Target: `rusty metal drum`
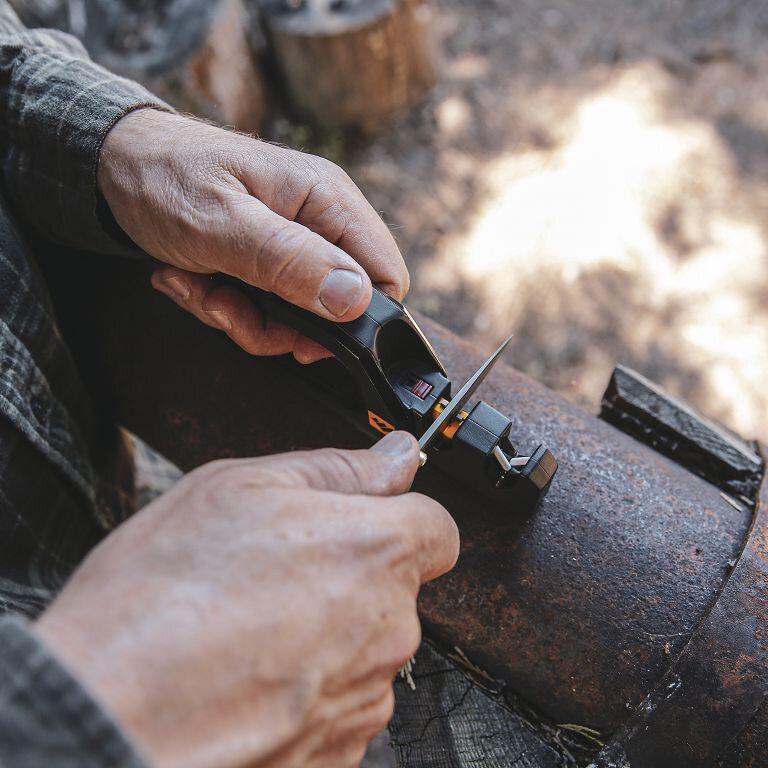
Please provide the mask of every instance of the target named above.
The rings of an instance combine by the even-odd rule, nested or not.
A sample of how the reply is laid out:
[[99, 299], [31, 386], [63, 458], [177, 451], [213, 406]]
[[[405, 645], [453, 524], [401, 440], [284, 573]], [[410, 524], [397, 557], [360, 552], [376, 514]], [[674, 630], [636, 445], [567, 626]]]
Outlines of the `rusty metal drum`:
[[[412, 737], [394, 736], [402, 765], [445, 766], [482, 765], [510, 765], [518, 754], [520, 765], [586, 765], [649, 768], [764, 766], [768, 734], [768, 569], [766, 489], [758, 486], [762, 460], [753, 445], [732, 441], [752, 472], [744, 485], [726, 485], [715, 467], [712, 478], [701, 477], [679, 440], [669, 439], [657, 450], [643, 443], [643, 424], [633, 417], [634, 436], [581, 410], [520, 373], [501, 365], [479, 394], [513, 421], [512, 439], [522, 444], [547, 443], [561, 465], [554, 484], [534, 514], [491, 507], [461, 480], [424, 468], [415, 488], [440, 500], [459, 522], [463, 547], [456, 570], [423, 588], [419, 606], [434, 665], [451, 664], [468, 682], [463, 702], [476, 695], [489, 701], [484, 720], [502, 723], [497, 734], [472, 733], [471, 718], [464, 721], [464, 755], [428, 735], [451, 715], [438, 707], [414, 727], [406, 689], [399, 690], [394, 726]], [[91, 388], [109, 393], [102, 406], [186, 470], [215, 457], [255, 455], [328, 445], [362, 447], [371, 439], [353, 426], [337, 403], [312, 383], [312, 373], [278, 360], [254, 359], [150, 290], [145, 264], [127, 263], [96, 269], [90, 262], [88, 283], [75, 286], [59, 273], [51, 281], [62, 326]], [[467, 379], [484, 355], [441, 327], [419, 319], [454, 381]], [[540, 745], [520, 754], [521, 732], [528, 728]], [[76, 309], [86, 291], [93, 309], [86, 321]]]

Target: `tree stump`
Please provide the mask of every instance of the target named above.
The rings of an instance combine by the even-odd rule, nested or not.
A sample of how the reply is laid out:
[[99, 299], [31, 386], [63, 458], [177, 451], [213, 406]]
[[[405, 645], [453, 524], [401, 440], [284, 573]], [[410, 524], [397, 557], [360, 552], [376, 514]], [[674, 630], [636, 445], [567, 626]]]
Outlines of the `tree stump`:
[[373, 128], [421, 100], [434, 84], [436, 77], [436, 55], [429, 31], [431, 11], [427, 0], [266, 0], [261, 7], [270, 50], [294, 111], [316, 124], [332, 126]]
[[262, 78], [249, 44], [249, 19], [240, 0], [68, 0], [11, 0], [19, 15], [28, 26], [52, 26], [73, 34], [82, 40], [94, 60], [116, 73], [138, 81], [177, 109], [249, 132], [258, 131], [264, 112], [264, 88]]

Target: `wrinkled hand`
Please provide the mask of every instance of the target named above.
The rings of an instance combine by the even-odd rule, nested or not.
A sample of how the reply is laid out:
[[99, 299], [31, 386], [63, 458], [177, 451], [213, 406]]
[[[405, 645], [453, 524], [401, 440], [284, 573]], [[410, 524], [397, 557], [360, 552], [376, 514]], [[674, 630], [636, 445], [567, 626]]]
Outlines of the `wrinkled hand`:
[[458, 535], [452, 519], [436, 501], [407, 492], [419, 462], [417, 442], [407, 433], [394, 432], [369, 451], [320, 450], [252, 460], [218, 461], [196, 470], [110, 535], [88, 557], [53, 604], [37, 622], [37, 632], [112, 711], [153, 765], [192, 768], [244, 766], [279, 768], [341, 768], [358, 765], [368, 740], [386, 725], [393, 707], [392, 678], [417, 649], [420, 634], [415, 601], [420, 584], [452, 568], [458, 553]]
[[338, 166], [321, 158], [283, 148], [180, 116], [145, 108], [126, 115], [109, 132], [100, 153], [98, 185], [120, 227], [146, 252], [169, 265], [153, 274], [152, 285], [207, 324], [222, 330], [251, 354], [268, 355], [292, 352], [298, 361], [308, 363], [329, 355], [323, 348], [261, 313], [233, 287], [214, 286], [206, 275], [221, 271], [276, 294], [331, 321], [349, 321], [361, 315], [371, 299], [371, 281], [400, 301], [408, 291], [408, 273], [397, 246], [385, 225], [348, 176]]

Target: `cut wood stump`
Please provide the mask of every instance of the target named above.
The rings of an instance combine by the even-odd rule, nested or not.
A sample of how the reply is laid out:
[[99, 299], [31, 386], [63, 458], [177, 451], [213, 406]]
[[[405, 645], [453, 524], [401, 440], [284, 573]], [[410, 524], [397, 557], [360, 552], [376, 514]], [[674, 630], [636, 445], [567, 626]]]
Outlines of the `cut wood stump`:
[[138, 81], [177, 109], [249, 132], [259, 130], [265, 109], [265, 92], [261, 72], [251, 51], [250, 34], [251, 21], [240, 0], [68, 0], [11, 0], [23, 21], [29, 26], [52, 26], [73, 34], [82, 40], [94, 60], [116, 73]]
[[427, 0], [263, 0], [261, 9], [271, 53], [293, 111], [318, 125], [345, 127], [354, 126], [370, 130], [423, 99], [436, 81], [436, 52], [430, 32], [431, 9]]

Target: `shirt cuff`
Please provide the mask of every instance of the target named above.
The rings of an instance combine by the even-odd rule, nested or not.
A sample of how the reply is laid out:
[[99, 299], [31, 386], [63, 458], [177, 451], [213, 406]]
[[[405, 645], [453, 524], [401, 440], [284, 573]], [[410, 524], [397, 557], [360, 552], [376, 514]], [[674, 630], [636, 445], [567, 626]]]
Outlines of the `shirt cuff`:
[[147, 768], [147, 764], [137, 753], [114, 721], [33, 634], [24, 620], [15, 616], [7, 616], [0, 621], [0, 764], [22, 768], [37, 766], [55, 766], [59, 768]]
[[47, 239], [71, 247], [94, 252], [137, 253], [137, 249], [118, 226], [97, 188], [97, 169], [101, 147], [108, 133], [117, 121], [133, 110], [147, 107], [168, 111], [172, 109], [137, 83], [114, 75], [73, 50], [69, 51], [60, 46], [53, 48], [30, 32], [21, 36], [22, 46], [16, 50], [9, 89], [12, 97], [5, 117], [9, 149], [4, 159], [4, 175], [11, 203], [27, 224], [41, 232]]

